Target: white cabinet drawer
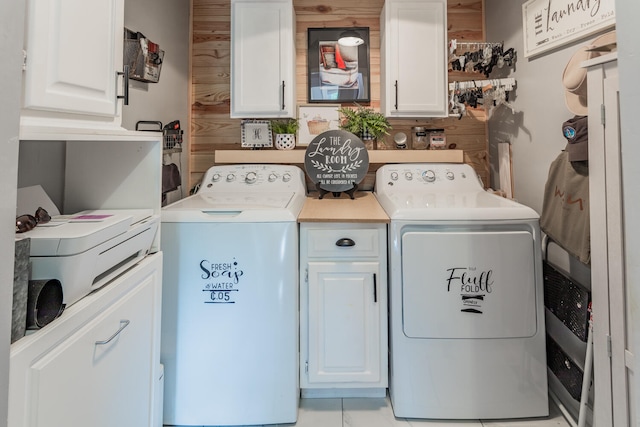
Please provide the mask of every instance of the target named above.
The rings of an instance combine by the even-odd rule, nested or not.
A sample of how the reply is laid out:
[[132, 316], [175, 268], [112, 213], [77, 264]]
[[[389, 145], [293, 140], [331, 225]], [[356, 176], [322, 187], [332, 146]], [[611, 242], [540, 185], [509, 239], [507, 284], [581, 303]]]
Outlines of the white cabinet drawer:
[[379, 230], [375, 229], [311, 229], [308, 233], [307, 252], [309, 257], [350, 257], [378, 257], [380, 241]]
[[119, 425], [149, 426], [152, 405], [152, 380], [154, 370], [153, 313], [154, 289], [156, 277], [152, 275], [146, 277], [143, 283], [44, 357], [32, 365], [30, 372], [33, 387], [30, 399], [38, 404], [33, 409], [38, 421], [34, 426], [81, 426], [104, 427]]
[[95, 427], [129, 426], [142, 427], [156, 426], [152, 422], [156, 386], [159, 373], [162, 253], [146, 256], [140, 263], [97, 291], [86, 296], [65, 310], [63, 314], [44, 328], [13, 343], [11, 348], [8, 427], [90, 426]]

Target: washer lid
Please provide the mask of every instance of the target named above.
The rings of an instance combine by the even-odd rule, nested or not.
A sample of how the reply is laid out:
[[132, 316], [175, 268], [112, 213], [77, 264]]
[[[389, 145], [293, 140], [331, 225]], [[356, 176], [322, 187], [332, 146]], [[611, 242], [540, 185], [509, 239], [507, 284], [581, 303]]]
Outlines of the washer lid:
[[513, 201], [485, 191], [472, 167], [467, 164], [449, 164], [418, 163], [414, 164], [390, 164], [381, 166], [376, 173], [375, 194], [380, 203], [391, 219], [418, 220], [488, 220], [511, 219], [538, 219], [539, 215], [532, 209]]
[[295, 221], [304, 202], [305, 195], [293, 192], [233, 193], [221, 192], [202, 192], [181, 200], [164, 208], [162, 212], [162, 222], [262, 222]]
[[376, 193], [378, 200], [391, 219], [418, 220], [488, 220], [511, 219], [538, 219], [539, 215], [532, 209], [516, 202], [484, 191], [462, 192], [438, 192], [411, 193], [407, 192], [386, 193], [382, 194]]

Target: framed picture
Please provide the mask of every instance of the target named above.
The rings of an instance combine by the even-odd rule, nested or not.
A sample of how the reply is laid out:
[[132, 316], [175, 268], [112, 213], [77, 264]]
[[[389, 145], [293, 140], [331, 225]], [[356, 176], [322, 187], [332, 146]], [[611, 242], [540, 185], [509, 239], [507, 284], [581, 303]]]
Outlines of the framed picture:
[[329, 130], [339, 130], [339, 114], [338, 109], [341, 104], [319, 105], [308, 104], [310, 105], [298, 105], [298, 115], [299, 125], [297, 139], [297, 144], [301, 146], [306, 146], [319, 134]]
[[271, 126], [270, 122], [265, 120], [243, 120], [241, 123], [241, 147], [251, 147], [255, 148], [260, 147], [273, 147]]
[[584, 1], [575, 2], [567, 1], [552, 2], [548, 0], [528, 0], [522, 6], [523, 31], [524, 39], [524, 55], [528, 58], [567, 44], [579, 39], [586, 37], [606, 28], [613, 27], [615, 23], [615, 0], [601, 0], [592, 2]]
[[355, 101], [370, 102], [369, 28], [364, 27], [355, 27], [351, 28], [308, 28], [308, 54], [307, 58], [308, 98], [308, 103], [324, 103], [351, 102]]

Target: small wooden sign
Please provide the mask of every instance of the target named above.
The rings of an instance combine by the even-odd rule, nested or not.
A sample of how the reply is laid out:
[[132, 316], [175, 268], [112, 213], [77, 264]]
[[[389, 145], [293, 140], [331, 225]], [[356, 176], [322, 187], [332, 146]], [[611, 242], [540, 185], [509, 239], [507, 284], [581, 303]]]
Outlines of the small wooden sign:
[[347, 192], [356, 188], [366, 175], [369, 165], [369, 158], [367, 150], [363, 143], [355, 134], [342, 130], [331, 130], [322, 133], [314, 138], [308, 146], [305, 155], [305, 169], [307, 174], [319, 189], [334, 193]]

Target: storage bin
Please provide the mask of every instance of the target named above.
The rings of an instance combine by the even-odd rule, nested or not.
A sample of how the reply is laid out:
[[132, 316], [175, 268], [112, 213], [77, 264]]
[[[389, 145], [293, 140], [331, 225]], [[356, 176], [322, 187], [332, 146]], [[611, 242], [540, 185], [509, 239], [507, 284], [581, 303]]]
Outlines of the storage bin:
[[544, 294], [544, 303], [546, 308], [552, 313], [570, 330], [582, 341], [586, 343], [588, 330], [589, 312], [588, 307], [591, 300], [591, 293], [582, 285], [572, 279], [566, 274], [545, 260], [543, 264]]
[[24, 238], [15, 241], [14, 276], [11, 333], [11, 344], [24, 336], [26, 332], [27, 317], [28, 284], [29, 270], [30, 238]]
[[145, 37], [140, 33], [136, 33], [125, 29], [124, 52], [124, 65], [129, 65], [129, 78], [145, 82], [156, 83], [159, 81], [161, 68], [164, 57], [164, 51], [155, 43]]
[[584, 375], [583, 371], [562, 349], [548, 334], [546, 341], [547, 365], [548, 367], [562, 384], [574, 400], [580, 401], [582, 390], [583, 377]]

